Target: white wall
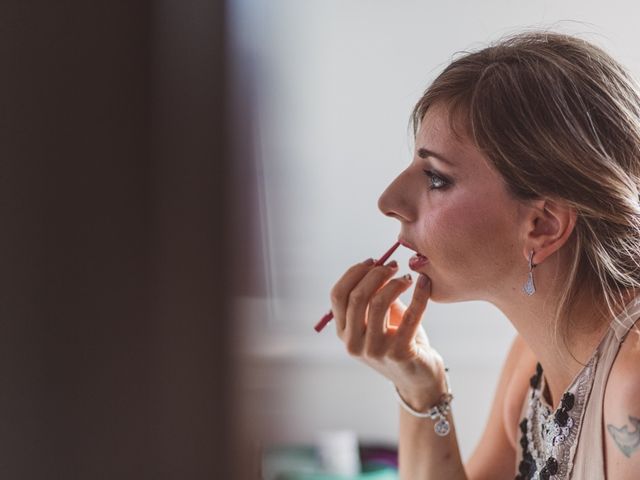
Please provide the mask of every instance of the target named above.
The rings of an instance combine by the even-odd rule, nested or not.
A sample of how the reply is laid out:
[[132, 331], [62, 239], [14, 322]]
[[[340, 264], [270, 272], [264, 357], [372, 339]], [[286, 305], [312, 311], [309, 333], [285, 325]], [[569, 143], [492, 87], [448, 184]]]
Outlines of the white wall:
[[[270, 293], [263, 298], [238, 299], [245, 319], [245, 352], [247, 404], [258, 432], [266, 441], [309, 441], [318, 429], [353, 428], [365, 439], [397, 440], [397, 410], [388, 382], [346, 354], [331, 327], [318, 335], [311, 328], [329, 306], [328, 291], [347, 266], [383, 252], [398, 236], [398, 223], [380, 214], [375, 204], [381, 191], [411, 159], [411, 143], [407, 128], [409, 112], [423, 90], [457, 51], [479, 47], [505, 34], [539, 26], [578, 34], [605, 47], [636, 74], [640, 69], [636, 20], [640, 11], [640, 4], [629, 2], [475, 1], [453, 2], [345, 0], [236, 0], [231, 6], [233, 56], [244, 75], [251, 75], [255, 111], [245, 135], [254, 142], [261, 182], [262, 234]], [[480, 435], [504, 355], [514, 332], [508, 321], [492, 306], [477, 302], [445, 305], [430, 304], [423, 323], [433, 344], [449, 364], [455, 397], [454, 410], [463, 456], [468, 456]], [[402, 252], [394, 257], [404, 266], [409, 255]]]

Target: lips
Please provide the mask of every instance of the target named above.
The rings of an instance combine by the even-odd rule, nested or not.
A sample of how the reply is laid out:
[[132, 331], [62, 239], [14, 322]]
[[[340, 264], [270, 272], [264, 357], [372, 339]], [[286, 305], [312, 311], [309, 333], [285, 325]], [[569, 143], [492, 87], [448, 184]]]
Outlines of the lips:
[[429, 262], [428, 258], [420, 254], [416, 254], [409, 259], [409, 268], [415, 271], [427, 265]]
[[416, 255], [412, 256], [409, 261], [409, 268], [413, 270], [417, 270], [423, 267], [429, 263], [429, 261], [427, 257], [418, 252], [416, 248], [410, 243], [403, 239], [398, 239], [399, 243], [407, 248], [416, 252]]
[[412, 244], [407, 241], [403, 239], [399, 238], [398, 241], [400, 244], [409, 249], [412, 250], [418, 254], [418, 255], [423, 257], [426, 258], [426, 256], [422, 255]]

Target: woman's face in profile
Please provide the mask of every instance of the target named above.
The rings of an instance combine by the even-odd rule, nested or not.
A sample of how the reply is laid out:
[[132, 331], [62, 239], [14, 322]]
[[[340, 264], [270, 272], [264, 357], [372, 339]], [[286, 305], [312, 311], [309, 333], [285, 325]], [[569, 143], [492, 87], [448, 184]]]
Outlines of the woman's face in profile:
[[432, 279], [432, 299], [439, 302], [475, 300], [488, 300], [518, 291], [525, 277], [528, 265], [523, 253], [523, 238], [519, 221], [519, 204], [508, 193], [502, 178], [478, 149], [466, 138], [459, 138], [451, 131], [446, 105], [436, 104], [429, 108], [422, 121], [415, 140], [415, 152], [412, 162], [387, 188], [379, 199], [379, 207], [382, 212], [399, 220], [401, 224], [400, 239], [429, 259], [415, 269]]

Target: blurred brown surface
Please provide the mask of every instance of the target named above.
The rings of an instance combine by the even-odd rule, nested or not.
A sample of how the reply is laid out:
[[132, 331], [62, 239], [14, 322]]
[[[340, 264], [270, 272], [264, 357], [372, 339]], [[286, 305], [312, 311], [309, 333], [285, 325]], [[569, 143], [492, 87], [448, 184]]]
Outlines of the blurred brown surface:
[[0, 7], [0, 165], [0, 479], [246, 478], [231, 467], [235, 416], [230, 395], [233, 372], [228, 279], [232, 260], [227, 224], [232, 215], [226, 189], [231, 175], [226, 146], [224, 4], [218, 1], [1, 2]]

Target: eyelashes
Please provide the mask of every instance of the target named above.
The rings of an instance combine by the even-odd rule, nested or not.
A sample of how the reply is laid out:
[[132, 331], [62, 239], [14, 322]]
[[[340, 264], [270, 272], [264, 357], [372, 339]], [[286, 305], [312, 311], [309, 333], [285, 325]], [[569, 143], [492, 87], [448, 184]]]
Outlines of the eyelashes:
[[429, 190], [435, 190], [445, 189], [452, 184], [448, 179], [432, 170], [423, 170], [424, 174], [429, 178]]

